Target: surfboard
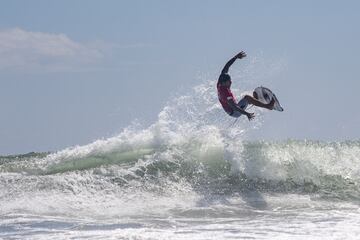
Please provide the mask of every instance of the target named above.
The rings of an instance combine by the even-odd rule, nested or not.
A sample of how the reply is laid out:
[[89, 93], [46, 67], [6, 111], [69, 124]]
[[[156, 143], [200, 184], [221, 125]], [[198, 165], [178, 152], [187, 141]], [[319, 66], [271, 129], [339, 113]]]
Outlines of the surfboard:
[[276, 110], [281, 112], [284, 110], [281, 106], [275, 94], [269, 89], [265, 87], [261, 86], [256, 88], [255, 89], [253, 93], [254, 97], [256, 98], [263, 103], [267, 104], [271, 102], [272, 99], [276, 100], [275, 101], [273, 110]]

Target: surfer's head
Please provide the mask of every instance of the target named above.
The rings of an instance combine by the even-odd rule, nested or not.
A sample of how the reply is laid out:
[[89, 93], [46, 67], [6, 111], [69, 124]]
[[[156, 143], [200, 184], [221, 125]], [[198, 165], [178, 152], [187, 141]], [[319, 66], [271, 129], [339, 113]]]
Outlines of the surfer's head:
[[231, 78], [229, 74], [225, 73], [224, 73], [219, 76], [219, 80], [218, 80], [221, 85], [230, 87], [231, 83]]

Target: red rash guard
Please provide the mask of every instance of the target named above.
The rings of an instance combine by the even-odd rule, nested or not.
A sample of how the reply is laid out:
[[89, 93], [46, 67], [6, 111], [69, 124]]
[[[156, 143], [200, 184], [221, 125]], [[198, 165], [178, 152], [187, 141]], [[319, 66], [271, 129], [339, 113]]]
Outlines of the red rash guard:
[[217, 84], [217, 91], [219, 100], [224, 110], [230, 115], [233, 113], [233, 109], [231, 107], [228, 103], [228, 100], [232, 99], [235, 103], [236, 101], [236, 100], [233, 94], [229, 88], [225, 86], [221, 86], [218, 82]]

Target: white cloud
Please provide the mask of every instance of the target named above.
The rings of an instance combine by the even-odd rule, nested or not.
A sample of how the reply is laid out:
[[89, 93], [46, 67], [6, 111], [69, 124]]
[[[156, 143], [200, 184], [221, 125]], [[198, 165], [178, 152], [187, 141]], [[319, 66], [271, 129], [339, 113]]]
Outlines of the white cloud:
[[30, 70], [53, 71], [74, 71], [83, 70], [100, 61], [103, 57], [101, 47], [93, 44], [92, 45], [80, 43], [73, 40], [64, 34], [55, 34], [40, 32], [32, 32], [17, 28], [1, 31], [0, 32], [0, 69]]

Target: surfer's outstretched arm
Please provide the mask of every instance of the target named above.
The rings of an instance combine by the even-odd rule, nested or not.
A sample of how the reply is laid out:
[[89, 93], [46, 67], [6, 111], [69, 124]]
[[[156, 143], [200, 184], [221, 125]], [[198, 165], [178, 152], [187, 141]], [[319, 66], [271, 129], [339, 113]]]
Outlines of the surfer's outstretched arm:
[[225, 74], [228, 73], [230, 67], [236, 60], [236, 59], [240, 58], [239, 59], [246, 57], [246, 53], [243, 51], [242, 51], [228, 61], [224, 67], [221, 73], [221, 74]]

